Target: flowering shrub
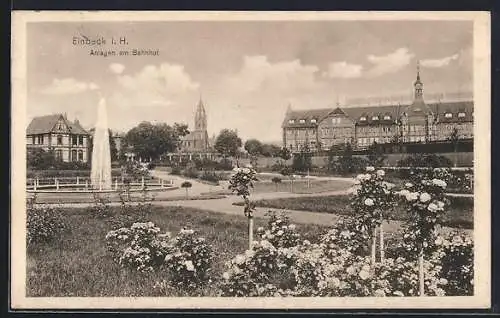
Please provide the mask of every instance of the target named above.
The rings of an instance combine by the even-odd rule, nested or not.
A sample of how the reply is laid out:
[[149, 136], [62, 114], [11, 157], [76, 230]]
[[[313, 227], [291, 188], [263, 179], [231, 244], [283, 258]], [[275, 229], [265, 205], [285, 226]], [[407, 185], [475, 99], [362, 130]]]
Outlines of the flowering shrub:
[[333, 251], [336, 249], [341, 249], [355, 254], [364, 256], [368, 254], [368, 242], [370, 239], [368, 232], [362, 230], [363, 224], [356, 218], [343, 217], [338, 220], [336, 224], [332, 227], [321, 237], [321, 241], [329, 250]]
[[468, 235], [454, 231], [444, 237], [438, 237], [436, 241], [437, 250], [434, 252], [430, 261], [440, 266], [440, 270], [439, 275], [445, 284], [444, 289], [447, 295], [456, 296], [473, 295], [473, 281], [474, 273], [473, 250], [473, 241]]
[[440, 179], [434, 178], [431, 180], [423, 178], [420, 182], [414, 183], [409, 182], [405, 184], [405, 188], [399, 192], [403, 202], [406, 206], [409, 217], [405, 229], [403, 240], [406, 245], [406, 248], [414, 252], [419, 252], [422, 248], [424, 253], [428, 254], [433, 250], [436, 237], [444, 212], [445, 207], [450, 201], [444, 197], [444, 192], [448, 183]]
[[170, 275], [170, 284], [182, 290], [192, 291], [196, 290], [199, 286], [210, 281], [209, 273], [213, 259], [213, 252], [211, 248], [207, 243], [204, 238], [196, 236], [194, 230], [190, 229], [182, 229], [179, 233], [170, 243], [170, 250], [164, 259], [166, 268]]
[[172, 248], [169, 243], [170, 233], [161, 234], [160, 229], [151, 222], [134, 223], [129, 228], [125, 227], [114, 230], [107, 233], [106, 238], [109, 250], [115, 259], [123, 266], [129, 267], [141, 271], [151, 271], [160, 266], [163, 262], [167, 254], [171, 252]]
[[27, 208], [27, 219], [26, 223], [27, 227], [27, 243], [28, 247], [32, 246], [33, 244], [49, 242], [59, 237], [66, 228], [66, 227], [62, 219], [61, 211], [59, 209], [50, 207], [35, 207], [30, 204]]
[[376, 170], [372, 167], [367, 167], [366, 169], [367, 173], [358, 175], [356, 179], [356, 184], [351, 204], [356, 212], [356, 216], [361, 222], [366, 229], [370, 229], [381, 224], [384, 212], [390, 210], [394, 205], [394, 196], [391, 190], [395, 185], [384, 181], [385, 174], [384, 170]]
[[296, 226], [290, 223], [289, 217], [283, 214], [277, 214], [271, 210], [268, 214], [270, 218], [268, 222], [268, 228], [259, 227], [257, 230], [257, 234], [262, 240], [266, 240], [270, 242], [273, 246], [278, 247], [291, 247], [296, 246], [299, 242], [300, 238], [300, 234], [296, 230]]

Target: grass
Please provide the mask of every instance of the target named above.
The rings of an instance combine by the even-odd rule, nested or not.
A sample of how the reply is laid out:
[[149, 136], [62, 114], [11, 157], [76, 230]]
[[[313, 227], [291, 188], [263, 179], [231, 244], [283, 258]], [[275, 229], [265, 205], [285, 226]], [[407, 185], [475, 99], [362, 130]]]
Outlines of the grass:
[[[254, 201], [255, 206], [278, 209], [318, 212], [354, 216], [354, 212], [350, 206], [350, 199], [348, 195], [336, 195], [334, 196], [315, 196], [287, 198]], [[473, 198], [463, 197], [450, 197], [451, 205], [443, 219], [443, 225], [451, 227], [469, 229], [473, 229]], [[390, 217], [390, 219], [399, 220], [406, 220], [406, 213], [402, 207], [397, 207]], [[242, 205], [241, 202], [234, 203], [234, 205]]]
[[[153, 289], [154, 284], [167, 277], [160, 271], [149, 273], [138, 273], [122, 267], [111, 259], [107, 251], [104, 238], [107, 232], [111, 229], [109, 219], [100, 219], [90, 215], [86, 209], [76, 208], [64, 208], [63, 221], [69, 228], [59, 239], [50, 244], [38, 244], [29, 248], [27, 258], [27, 297], [34, 297], [112, 297], [154, 296]], [[223, 263], [247, 249], [247, 219], [243, 216], [220, 214], [203, 210], [180, 207], [153, 207], [149, 219], [164, 231], [170, 231], [175, 235], [183, 226], [190, 225], [204, 236], [213, 249], [215, 257], [213, 269], [215, 277], [220, 277], [225, 268]], [[303, 234], [305, 239], [312, 239], [323, 230], [322, 226], [297, 224], [297, 229]], [[255, 218], [255, 228], [265, 225], [268, 220], [261, 218]], [[217, 287], [214, 283], [206, 292], [208, 296], [214, 296]]]
[[[37, 204], [52, 204], [75, 203], [94, 203], [95, 201], [94, 197], [90, 194], [75, 194], [71, 193], [63, 197], [59, 194], [49, 195], [42, 195], [38, 194], [36, 201]], [[191, 195], [190, 193], [186, 199], [186, 194], [167, 197], [156, 196], [158, 194], [148, 194], [147, 198], [154, 197], [154, 201], [162, 202], [167, 201], [199, 200], [220, 199], [225, 198], [226, 195], [218, 193], [204, 193], [200, 195]], [[135, 193], [131, 193], [131, 201], [139, 201], [142, 197], [142, 193], [139, 192]], [[113, 194], [113, 195], [106, 197], [112, 202], [121, 202], [118, 195]]]

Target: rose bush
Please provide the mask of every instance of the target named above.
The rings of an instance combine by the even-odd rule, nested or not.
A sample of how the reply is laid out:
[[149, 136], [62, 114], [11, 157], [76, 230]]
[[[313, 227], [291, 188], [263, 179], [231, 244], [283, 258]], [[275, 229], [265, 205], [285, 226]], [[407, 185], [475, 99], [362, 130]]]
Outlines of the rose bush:
[[60, 209], [51, 207], [36, 207], [31, 204], [27, 206], [26, 235], [28, 248], [39, 243], [46, 243], [58, 238], [68, 227], [64, 224]]

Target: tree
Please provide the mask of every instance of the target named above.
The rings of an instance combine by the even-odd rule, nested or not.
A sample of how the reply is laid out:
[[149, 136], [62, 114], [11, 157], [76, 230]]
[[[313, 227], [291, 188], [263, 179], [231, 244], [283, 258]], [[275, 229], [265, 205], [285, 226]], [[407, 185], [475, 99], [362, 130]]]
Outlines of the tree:
[[185, 188], [186, 194], [186, 200], [188, 197], [188, 192], [189, 188], [193, 187], [192, 186], [191, 182], [187, 181], [184, 182], [180, 185], [182, 186], [180, 187]]
[[457, 128], [455, 127], [454, 127], [448, 139], [452, 144], [453, 145], [454, 157], [454, 167], [458, 166], [457, 165], [457, 156], [458, 146], [460, 142], [460, 136]]
[[284, 160], [285, 161], [289, 160], [291, 157], [291, 152], [288, 148], [284, 147], [278, 152], [278, 157]]
[[295, 171], [299, 171], [304, 172], [310, 170], [312, 166], [312, 153], [309, 148], [308, 145], [304, 145], [299, 153], [295, 154], [293, 158], [292, 169]]
[[28, 168], [37, 169], [41, 170], [50, 168], [56, 166], [57, 162], [53, 151], [46, 151], [42, 149], [36, 148], [34, 149], [29, 149], [27, 152], [27, 164]]
[[385, 154], [384, 154], [382, 145], [381, 145], [376, 142], [373, 143], [373, 144], [369, 146], [368, 151], [368, 160], [370, 165], [378, 168], [382, 166], [386, 158]]
[[343, 148], [341, 157], [338, 160], [338, 164], [340, 169], [342, 173], [347, 173], [354, 172], [353, 154], [353, 150], [351, 145], [350, 143], [346, 143]]
[[242, 141], [238, 136], [236, 131], [231, 130], [227, 129], [223, 129], [219, 134], [216, 139], [214, 147], [216, 151], [220, 153], [224, 158], [231, 156], [236, 156], [240, 147], [242, 146]]
[[259, 140], [255, 139], [250, 139], [246, 141], [244, 145], [244, 149], [251, 155], [256, 155], [261, 154], [262, 150], [262, 144]]
[[266, 157], [279, 157], [279, 152], [280, 154], [281, 148], [280, 147], [273, 144], [262, 144], [261, 150], [261, 154]]
[[142, 122], [137, 126], [128, 131], [125, 137], [125, 144], [131, 146], [136, 155], [141, 158], [148, 159], [150, 158], [154, 160], [159, 158], [163, 154], [176, 151], [180, 145], [181, 137], [187, 135], [188, 131], [187, 126], [185, 125], [175, 123], [173, 126], [168, 125], [164, 123], [152, 124], [149, 122]]
[[342, 152], [342, 146], [336, 145], [332, 145], [329, 150], [328, 153], [328, 170], [333, 171], [337, 171], [338, 169], [338, 156], [340, 156]]

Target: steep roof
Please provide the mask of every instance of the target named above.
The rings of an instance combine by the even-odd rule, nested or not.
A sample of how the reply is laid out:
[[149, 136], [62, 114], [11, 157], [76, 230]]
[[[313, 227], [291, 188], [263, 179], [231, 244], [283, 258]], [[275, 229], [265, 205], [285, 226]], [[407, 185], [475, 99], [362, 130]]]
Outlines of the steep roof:
[[[382, 106], [375, 106], [353, 107], [347, 107], [341, 108], [352, 120], [358, 124], [372, 124], [376, 123], [389, 124], [393, 124], [399, 117], [401, 105], [386, 105]], [[379, 120], [373, 120], [373, 116], [378, 116]], [[367, 119], [361, 122], [361, 117], [365, 117]], [[391, 119], [384, 119], [387, 115]]]
[[59, 120], [63, 120], [67, 126], [68, 126], [72, 133], [77, 134], [88, 134], [88, 132], [82, 127], [78, 121], [72, 122], [64, 118], [63, 114], [54, 114], [50, 115], [41, 116], [33, 118], [29, 125], [28, 125], [26, 133], [27, 135], [40, 134], [50, 133], [53, 129], [56, 124]]
[[[451, 123], [464, 122], [473, 122], [473, 117], [474, 105], [473, 101], [456, 101], [458, 102], [453, 102], [431, 103], [427, 105], [432, 109], [433, 113], [437, 116], [439, 122], [447, 122]], [[458, 113], [465, 113], [465, 117], [458, 117]], [[452, 117], [450, 118], [446, 117], [446, 113], [451, 113]]]
[[[403, 112], [409, 109], [420, 109], [425, 112], [431, 111], [437, 117], [439, 122], [469, 122], [473, 121], [473, 101], [455, 101], [453, 102], [439, 102], [424, 103], [400, 104], [375, 106], [337, 107], [307, 110], [288, 110], [282, 125], [283, 128], [311, 128], [316, 127], [318, 123], [329, 115], [337, 110], [344, 112], [349, 118], [359, 125], [382, 124], [391, 124], [395, 123]], [[457, 117], [460, 112], [466, 113], [464, 117]], [[452, 118], [446, 117], [445, 113], [452, 113]], [[373, 120], [374, 116], [378, 116], [378, 120]], [[311, 122], [311, 119], [316, 119], [316, 123]], [[367, 119], [363, 121], [359, 120], [363, 117]], [[391, 119], [384, 119], [387, 115]], [[306, 120], [300, 124], [301, 119]], [[293, 123], [288, 122], [293, 119]]]
[[27, 135], [38, 134], [49, 133], [53, 128], [58, 121], [62, 118], [64, 118], [62, 114], [51, 114], [53, 115], [49, 115], [41, 116], [33, 118], [27, 128]]
[[[282, 125], [283, 128], [296, 128], [303, 127], [305, 128], [316, 127], [319, 122], [324, 118], [328, 116], [335, 108], [324, 108], [322, 109], [298, 110], [289, 110], [286, 115]], [[311, 123], [311, 119], [315, 119], [316, 123], [312, 122]], [[305, 121], [302, 124], [300, 121], [301, 119]], [[292, 123], [289, 121], [291, 120], [295, 121]]]

